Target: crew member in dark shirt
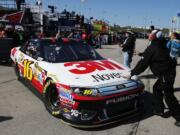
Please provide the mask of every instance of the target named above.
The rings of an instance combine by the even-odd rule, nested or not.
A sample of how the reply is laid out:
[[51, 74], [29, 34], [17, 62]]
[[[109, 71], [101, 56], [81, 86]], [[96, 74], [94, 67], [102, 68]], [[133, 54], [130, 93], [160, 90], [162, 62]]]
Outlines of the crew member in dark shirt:
[[176, 60], [171, 58], [168, 50], [166, 47], [166, 40], [161, 37], [161, 31], [156, 32], [158, 33], [154, 33], [156, 37], [153, 41], [152, 39], [151, 45], [147, 47], [148, 48], [142, 53], [142, 57], [130, 74], [123, 77], [129, 78], [134, 75], [138, 75], [144, 71], [149, 67], [154, 75], [158, 78], [153, 87], [154, 105], [154, 114], [157, 115], [163, 116], [164, 114], [164, 109], [165, 107], [163, 101], [163, 96], [164, 98], [166, 103], [172, 115], [176, 120], [175, 124], [176, 126], [180, 126], [180, 106], [178, 102], [178, 101], [174, 95], [174, 89], [173, 87], [175, 79], [176, 73]]
[[124, 42], [121, 47], [122, 47], [122, 49], [124, 57], [124, 65], [130, 68], [131, 67], [130, 64], [131, 64], [134, 51], [135, 47], [135, 42], [136, 40], [133, 32], [131, 31], [127, 31], [126, 34], [126, 38]]

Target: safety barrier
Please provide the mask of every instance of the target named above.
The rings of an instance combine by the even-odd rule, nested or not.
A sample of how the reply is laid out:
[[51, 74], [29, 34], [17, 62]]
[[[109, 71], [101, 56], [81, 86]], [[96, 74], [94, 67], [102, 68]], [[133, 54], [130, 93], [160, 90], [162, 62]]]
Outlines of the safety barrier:
[[13, 46], [13, 39], [11, 38], [0, 38], [0, 61], [4, 60], [8, 61], [10, 57], [10, 52]]

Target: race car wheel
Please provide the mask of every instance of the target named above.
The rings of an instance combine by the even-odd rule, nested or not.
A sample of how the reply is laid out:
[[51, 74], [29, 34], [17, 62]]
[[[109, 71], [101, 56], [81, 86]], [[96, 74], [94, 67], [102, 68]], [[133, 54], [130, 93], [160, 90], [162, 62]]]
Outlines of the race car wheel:
[[47, 110], [50, 114], [54, 116], [59, 118], [60, 116], [60, 104], [57, 90], [55, 86], [52, 82], [53, 81], [48, 81], [45, 86], [44, 93], [44, 103]]

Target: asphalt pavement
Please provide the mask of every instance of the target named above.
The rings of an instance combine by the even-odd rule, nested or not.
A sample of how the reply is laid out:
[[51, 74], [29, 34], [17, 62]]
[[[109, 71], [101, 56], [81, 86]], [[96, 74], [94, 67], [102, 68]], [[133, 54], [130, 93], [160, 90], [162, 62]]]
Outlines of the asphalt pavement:
[[[14, 70], [11, 66], [7, 65], [0, 65], [0, 135], [85, 135], [123, 135], [179, 135], [180, 131], [179, 127], [174, 126], [175, 121], [172, 117], [164, 118], [159, 117], [152, 114], [152, 86], [156, 79], [148, 69], [142, 74], [140, 76], [145, 85], [145, 111], [144, 115], [125, 121], [111, 125], [106, 127], [94, 129], [84, 130], [71, 127], [61, 122], [61, 120], [50, 115], [46, 110], [42, 101], [25, 85], [18, 81], [15, 75]], [[104, 45], [102, 49], [97, 49], [97, 51], [105, 57], [110, 58], [117, 61], [121, 63], [123, 62], [122, 53], [117, 45]], [[177, 69], [177, 75], [175, 83], [175, 94], [179, 101], [180, 99], [180, 67], [178, 64]], [[137, 40], [136, 44], [136, 48], [138, 51], [142, 51], [146, 48], [148, 44], [146, 40]], [[139, 59], [139, 56], [134, 56], [132, 66], [132, 69]]]

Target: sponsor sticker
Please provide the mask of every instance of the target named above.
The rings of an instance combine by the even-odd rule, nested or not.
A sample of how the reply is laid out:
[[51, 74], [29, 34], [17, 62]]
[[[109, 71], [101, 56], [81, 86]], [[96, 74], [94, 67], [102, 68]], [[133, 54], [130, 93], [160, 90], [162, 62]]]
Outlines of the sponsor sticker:
[[112, 73], [108, 74], [101, 74], [91, 75], [91, 76], [96, 82], [105, 81], [113, 79], [116, 79], [121, 78], [121, 73]]
[[66, 113], [70, 112], [70, 110], [66, 108], [63, 108], [63, 112]]
[[93, 93], [93, 91], [91, 90], [84, 90], [83, 95], [92, 95]]
[[68, 92], [62, 90], [61, 89], [59, 94], [60, 98], [63, 98], [69, 100], [73, 100], [73, 98], [70, 92], [66, 91]]
[[21, 53], [20, 53], [18, 58], [18, 62], [21, 63], [23, 63], [24, 57], [25, 56]]
[[115, 98], [107, 100], [106, 99], [106, 103], [107, 105], [111, 104], [115, 104], [121, 102], [122, 102], [133, 99], [134, 98], [139, 96], [139, 94], [131, 94], [133, 95], [129, 95]]
[[65, 68], [66, 66], [70, 72], [76, 74], [86, 74], [91, 73], [95, 71], [113, 70], [117, 70], [117, 69], [121, 70], [125, 70], [122, 67], [117, 64], [107, 60], [104, 60], [100, 61], [94, 61], [78, 62], [69, 62], [64, 64]]
[[73, 110], [72, 108], [71, 112], [71, 116], [78, 117], [81, 113], [77, 110]]
[[72, 108], [72, 107], [75, 103], [74, 99], [73, 101], [73, 96], [71, 94], [68, 90], [59, 90], [59, 96], [62, 107], [63, 106], [67, 107]]
[[52, 115], [56, 115], [55, 116], [60, 114], [60, 111], [52, 111]]
[[43, 78], [41, 73], [39, 74], [38, 75], [38, 81], [41, 83], [39, 84], [43, 84]]

